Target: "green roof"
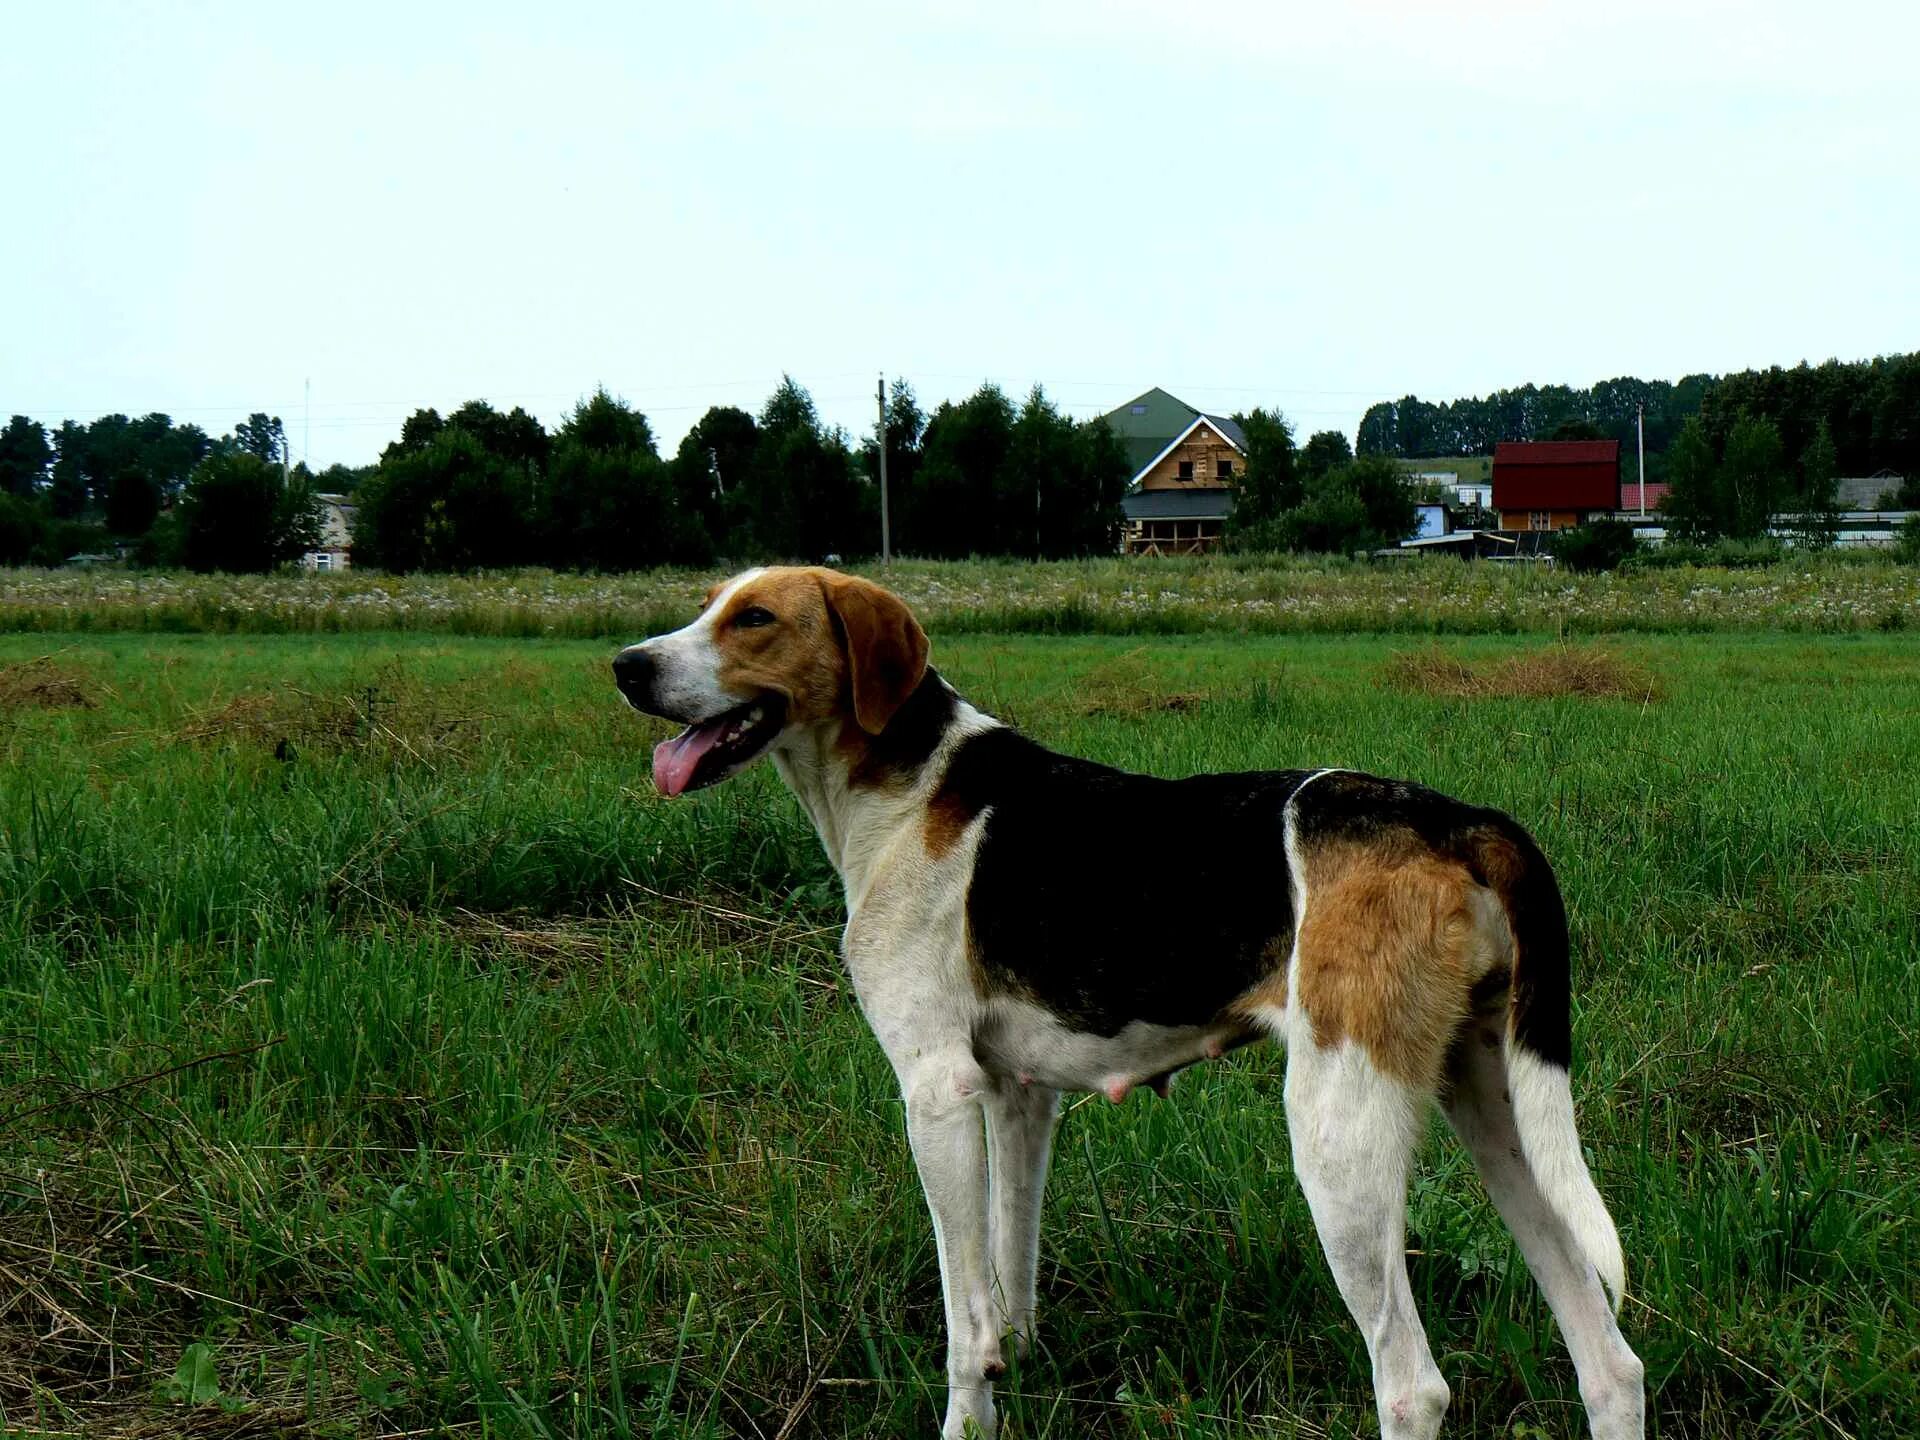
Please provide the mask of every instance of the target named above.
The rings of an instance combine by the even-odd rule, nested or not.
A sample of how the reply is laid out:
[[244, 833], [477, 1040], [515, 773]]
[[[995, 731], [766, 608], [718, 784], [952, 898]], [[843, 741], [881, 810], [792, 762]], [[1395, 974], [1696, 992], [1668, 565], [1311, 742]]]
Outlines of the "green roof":
[[1120, 439], [1136, 476], [1199, 418], [1205, 418], [1230, 441], [1244, 450], [1245, 437], [1239, 426], [1230, 419], [1200, 411], [1156, 386], [1102, 417]]

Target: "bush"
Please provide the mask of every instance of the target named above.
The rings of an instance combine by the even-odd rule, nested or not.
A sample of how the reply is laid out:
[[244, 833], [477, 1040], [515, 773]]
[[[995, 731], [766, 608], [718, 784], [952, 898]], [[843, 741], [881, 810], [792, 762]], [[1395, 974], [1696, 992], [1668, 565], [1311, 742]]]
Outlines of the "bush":
[[16, 566], [26, 564], [44, 542], [47, 524], [43, 511], [31, 501], [0, 492], [0, 565]]
[[280, 467], [244, 450], [221, 448], [210, 455], [192, 471], [177, 510], [177, 533], [163, 528], [152, 544], [156, 559], [166, 559], [173, 548], [188, 568], [201, 572], [258, 573], [295, 559], [319, 542], [319, 510], [304, 479], [287, 482]]
[[1691, 566], [1698, 568], [1757, 569], [1780, 563], [1788, 554], [1787, 548], [1777, 539], [1765, 538], [1702, 543], [1671, 540], [1658, 547], [1642, 550], [1632, 558], [1629, 568], [1667, 569]]
[[1894, 550], [1895, 557], [1905, 563], [1920, 564], [1920, 512], [1908, 516], [1902, 523], [1897, 534]]
[[1617, 520], [1601, 520], [1559, 532], [1552, 542], [1552, 552], [1558, 562], [1571, 570], [1588, 573], [1612, 571], [1637, 554], [1641, 548], [1630, 523]]

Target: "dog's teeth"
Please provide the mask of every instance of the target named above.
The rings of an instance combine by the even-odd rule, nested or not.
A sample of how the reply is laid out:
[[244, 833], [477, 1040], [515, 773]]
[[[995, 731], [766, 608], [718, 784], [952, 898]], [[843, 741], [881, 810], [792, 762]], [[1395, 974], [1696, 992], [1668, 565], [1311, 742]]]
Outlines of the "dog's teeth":
[[755, 706], [749, 713], [748, 719], [749, 723], [758, 723], [763, 717], [763, 712], [761, 707]]

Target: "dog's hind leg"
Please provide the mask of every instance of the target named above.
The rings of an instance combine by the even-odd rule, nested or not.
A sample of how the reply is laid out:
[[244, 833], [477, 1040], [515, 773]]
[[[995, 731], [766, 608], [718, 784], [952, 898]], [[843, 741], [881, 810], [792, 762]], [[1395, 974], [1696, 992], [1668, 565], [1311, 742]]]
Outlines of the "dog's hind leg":
[[1405, 1264], [1405, 1213], [1408, 1166], [1427, 1097], [1376, 1068], [1364, 1047], [1349, 1040], [1324, 1049], [1315, 1044], [1310, 1025], [1300, 1020], [1289, 1027], [1286, 1107], [1294, 1165], [1340, 1292], [1363, 1335], [1370, 1355], [1382, 1440], [1432, 1440], [1438, 1434], [1450, 1393], [1434, 1361], [1414, 1304]]
[[1579, 1248], [1573, 1232], [1547, 1202], [1528, 1165], [1515, 1121], [1499, 1017], [1482, 1017], [1463, 1031], [1449, 1064], [1451, 1086], [1443, 1105], [1448, 1119], [1473, 1156], [1492, 1201], [1514, 1235], [1555, 1316], [1572, 1356], [1595, 1440], [1641, 1440], [1644, 1434], [1643, 1366], [1622, 1336], [1598, 1272]]
[[1039, 1085], [1025, 1086], [1003, 1080], [987, 1098], [987, 1129], [991, 1199], [990, 1222], [994, 1296], [1005, 1329], [1012, 1333], [1017, 1354], [1024, 1358], [1030, 1351], [1035, 1320], [1036, 1282], [1042, 1197], [1048, 1166], [1059, 1092]]

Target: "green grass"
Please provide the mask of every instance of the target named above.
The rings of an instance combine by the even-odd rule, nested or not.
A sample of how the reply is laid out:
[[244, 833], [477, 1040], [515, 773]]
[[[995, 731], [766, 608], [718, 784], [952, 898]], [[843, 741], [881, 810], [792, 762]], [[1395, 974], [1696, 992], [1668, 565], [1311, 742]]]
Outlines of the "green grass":
[[[39, 657], [92, 707], [0, 709], [0, 1419], [18, 1434], [231, 1433], [712, 1436], [933, 1434], [942, 1397], [937, 1267], [890, 1074], [855, 1009], [833, 950], [839, 892], [797, 808], [765, 767], [687, 802], [659, 803], [645, 777], [655, 727], [614, 703], [601, 642], [378, 634], [251, 636], [62, 635], [0, 637], [0, 665]], [[1434, 699], [1391, 683], [1408, 638], [959, 637], [936, 628], [937, 660], [969, 694], [1053, 744], [1147, 771], [1334, 763], [1413, 777], [1512, 811], [1534, 829], [1561, 872], [1576, 926], [1576, 1090], [1595, 1171], [1624, 1232], [1634, 1293], [1623, 1321], [1648, 1366], [1657, 1436], [1892, 1436], [1920, 1414], [1920, 829], [1920, 645], [1908, 636], [1615, 636], [1606, 648], [1658, 678], [1654, 699]], [[1008, 1437], [1341, 1436], [1373, 1433], [1363, 1348], [1335, 1294], [1288, 1166], [1277, 1051], [1257, 1050], [1183, 1076], [1171, 1101], [1080, 1102], [1064, 1118], [1045, 1215], [1041, 1350], [1003, 1390]], [[1455, 1402], [1449, 1435], [1584, 1435], [1570, 1369], [1542, 1304], [1457, 1149], [1436, 1130], [1411, 1198], [1412, 1281]], [[1149, 855], [1116, 846], [1115, 884], [1177, 889], [1181, 835]], [[1499, 637], [1447, 641], [1449, 655], [1492, 661], [1551, 642]]]

